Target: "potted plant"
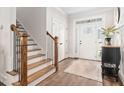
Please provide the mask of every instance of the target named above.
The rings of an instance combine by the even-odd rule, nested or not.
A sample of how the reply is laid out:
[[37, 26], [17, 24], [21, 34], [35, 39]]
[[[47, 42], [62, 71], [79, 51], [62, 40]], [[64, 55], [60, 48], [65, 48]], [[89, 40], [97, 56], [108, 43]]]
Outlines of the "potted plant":
[[111, 45], [111, 39], [112, 37], [118, 29], [118, 28], [115, 27], [115, 26], [111, 26], [106, 28], [101, 28], [103, 31], [104, 36], [105, 34], [105, 39], [107, 43], [107, 45]]

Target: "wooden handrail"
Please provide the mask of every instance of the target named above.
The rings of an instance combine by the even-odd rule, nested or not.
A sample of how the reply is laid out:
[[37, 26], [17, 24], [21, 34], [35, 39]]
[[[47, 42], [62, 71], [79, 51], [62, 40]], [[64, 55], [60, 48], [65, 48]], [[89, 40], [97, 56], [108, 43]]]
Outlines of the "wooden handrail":
[[21, 51], [20, 49], [21, 56], [20, 54], [21, 58], [20, 56], [20, 62], [21, 64], [19, 68], [20, 68], [20, 73], [19, 74], [21, 78], [20, 83], [22, 86], [28, 85], [27, 84], [27, 39], [28, 35], [25, 33], [21, 33], [19, 32], [14, 24], [11, 25], [11, 30], [16, 33], [17, 37], [21, 38], [20, 39], [20, 47]]
[[15, 25], [13, 24], [10, 26], [11, 30], [11, 31], [15, 32], [16, 36], [20, 37], [21, 35], [21, 33], [17, 30]]
[[55, 41], [55, 39], [48, 31], [47, 34], [49, 36]]
[[52, 39], [53, 41], [54, 39], [54, 66], [56, 67], [56, 71], [58, 71], [58, 37], [57, 36], [53, 37], [48, 31], [47, 34], [47, 35], [51, 37]]

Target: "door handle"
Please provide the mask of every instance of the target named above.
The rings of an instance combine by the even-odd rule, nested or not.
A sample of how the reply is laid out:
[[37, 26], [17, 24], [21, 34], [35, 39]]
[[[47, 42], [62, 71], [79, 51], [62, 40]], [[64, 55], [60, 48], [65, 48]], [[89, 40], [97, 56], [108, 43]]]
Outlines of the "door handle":
[[82, 44], [81, 42], [80, 44]]

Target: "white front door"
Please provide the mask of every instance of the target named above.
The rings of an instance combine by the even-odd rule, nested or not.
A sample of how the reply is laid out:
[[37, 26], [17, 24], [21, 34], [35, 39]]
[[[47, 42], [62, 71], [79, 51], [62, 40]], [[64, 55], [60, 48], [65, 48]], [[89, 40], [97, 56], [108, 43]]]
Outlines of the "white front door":
[[97, 23], [97, 22], [94, 23], [88, 23], [82, 24], [78, 24], [77, 27], [78, 37], [79, 35], [78, 40], [78, 45], [79, 43], [78, 48], [78, 54], [79, 52], [78, 57], [81, 58], [88, 59], [97, 60], [97, 54], [98, 50], [97, 52], [98, 40], [98, 33], [99, 25], [102, 25], [98, 23], [100, 22]]
[[97, 31], [96, 33], [95, 29], [93, 25], [86, 24], [88, 25], [82, 25], [80, 29], [79, 40], [79, 51], [80, 49], [79, 53], [79, 57], [82, 58], [91, 59], [95, 59], [95, 57], [96, 53], [95, 55], [96, 49], [96, 43], [95, 43], [97, 39]]

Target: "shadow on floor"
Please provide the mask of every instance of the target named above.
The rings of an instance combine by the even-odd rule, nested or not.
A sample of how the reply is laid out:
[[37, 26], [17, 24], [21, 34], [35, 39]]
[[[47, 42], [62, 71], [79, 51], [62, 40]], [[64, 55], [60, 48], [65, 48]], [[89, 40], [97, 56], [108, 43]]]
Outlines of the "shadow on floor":
[[0, 86], [6, 86], [1, 82], [0, 82]]

